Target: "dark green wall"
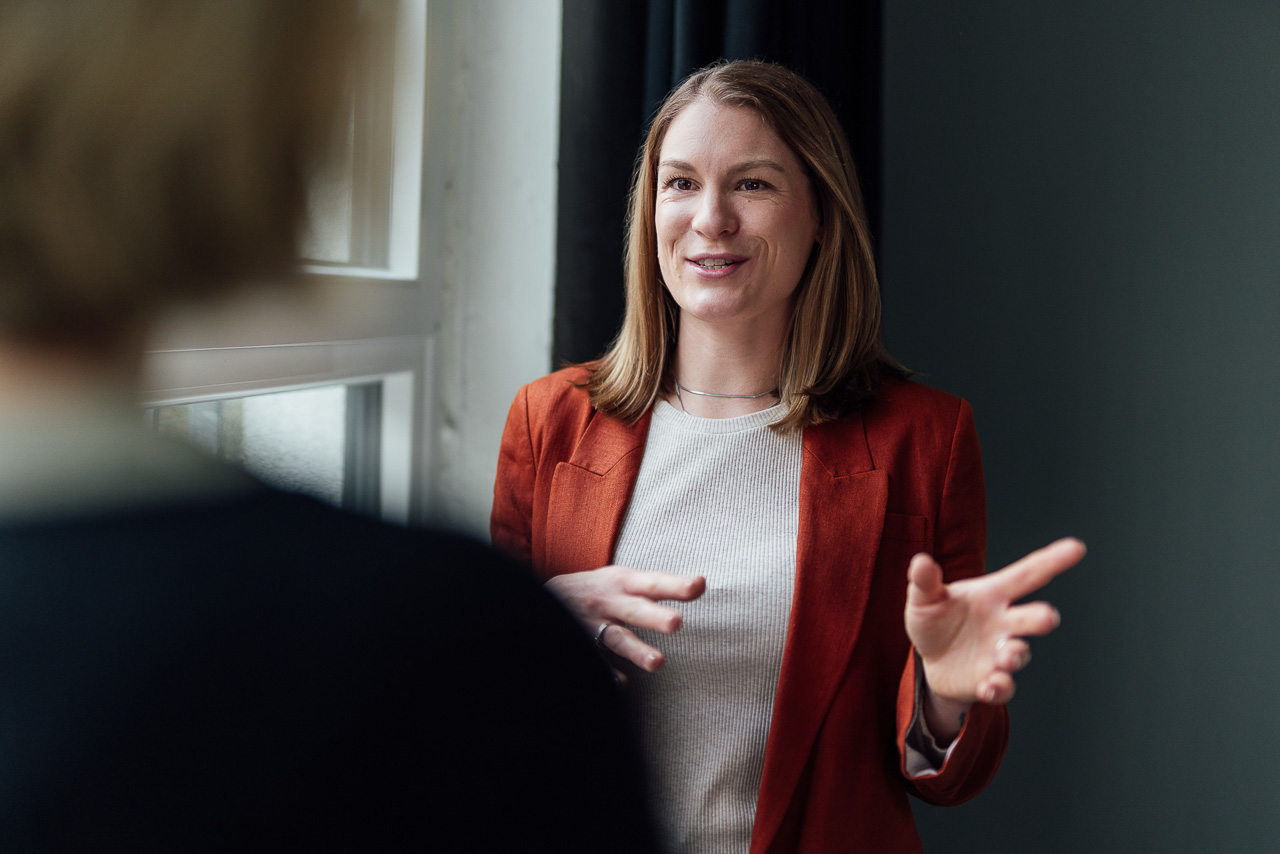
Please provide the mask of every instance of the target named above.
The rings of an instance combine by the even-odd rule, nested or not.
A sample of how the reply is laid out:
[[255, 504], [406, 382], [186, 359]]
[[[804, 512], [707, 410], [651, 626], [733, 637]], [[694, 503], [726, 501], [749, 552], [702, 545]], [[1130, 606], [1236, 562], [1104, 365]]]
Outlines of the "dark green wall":
[[883, 270], [890, 349], [932, 383], [973, 402], [985, 453], [991, 526], [989, 567], [997, 567], [1060, 533], [1079, 535], [1091, 546], [1088, 561], [1049, 588], [1065, 619], [1059, 634], [1039, 642], [1013, 705], [1013, 739], [1001, 776], [977, 801], [955, 810], [917, 809], [928, 850], [940, 852], [1235, 852], [1275, 850], [1280, 830], [1280, 376], [1280, 2], [1085, 1], [960, 3], [938, 1], [886, 3]]

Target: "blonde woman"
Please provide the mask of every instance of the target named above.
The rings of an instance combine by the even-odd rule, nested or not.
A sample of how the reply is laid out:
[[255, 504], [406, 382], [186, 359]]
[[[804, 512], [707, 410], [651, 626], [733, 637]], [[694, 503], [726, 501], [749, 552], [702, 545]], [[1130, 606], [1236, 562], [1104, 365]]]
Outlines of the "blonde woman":
[[995, 774], [1004, 748], [1013, 676], [1030, 659], [1026, 637], [1051, 632], [1059, 618], [1048, 603], [1012, 605], [1083, 556], [1079, 542], [1064, 540], [984, 578], [985, 512], [979, 447], [968, 403], [910, 381], [882, 346], [879, 297], [863, 209], [847, 144], [829, 107], [810, 83], [777, 65], [734, 61], [709, 67], [685, 80], [660, 107], [641, 153], [632, 192], [626, 270], [627, 312], [619, 337], [599, 362], [560, 371], [521, 389], [512, 407], [501, 446], [492, 519], [494, 543], [529, 562], [627, 672], [669, 846], [677, 852], [919, 851], [906, 793], [937, 803], [961, 802], [979, 792]]

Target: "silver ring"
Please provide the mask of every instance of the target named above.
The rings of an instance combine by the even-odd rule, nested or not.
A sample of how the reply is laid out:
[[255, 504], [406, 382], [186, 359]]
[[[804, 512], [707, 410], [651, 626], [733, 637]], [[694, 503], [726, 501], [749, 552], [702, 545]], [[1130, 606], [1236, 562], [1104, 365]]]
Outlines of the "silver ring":
[[1009, 642], [1010, 638], [1006, 636], [999, 641], [997, 643], [995, 648], [997, 652], [1001, 651], [1007, 644]]
[[608, 628], [614, 625], [611, 622], [605, 621], [601, 623], [594, 636], [594, 640], [598, 647], [602, 649], [608, 649], [604, 643], [604, 637]]

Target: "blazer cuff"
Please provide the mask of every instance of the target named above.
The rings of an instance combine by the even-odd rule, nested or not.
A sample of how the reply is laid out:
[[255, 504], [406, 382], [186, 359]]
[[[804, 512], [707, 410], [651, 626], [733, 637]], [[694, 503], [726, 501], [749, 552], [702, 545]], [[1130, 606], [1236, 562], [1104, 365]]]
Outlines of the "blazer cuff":
[[924, 686], [921, 668], [913, 653], [911, 666], [915, 672], [913, 691], [913, 711], [910, 725], [905, 735], [903, 746], [903, 771], [909, 778], [917, 779], [935, 776], [941, 771], [959, 741], [959, 734], [945, 746], [940, 745], [928, 725], [927, 719], [923, 712]]

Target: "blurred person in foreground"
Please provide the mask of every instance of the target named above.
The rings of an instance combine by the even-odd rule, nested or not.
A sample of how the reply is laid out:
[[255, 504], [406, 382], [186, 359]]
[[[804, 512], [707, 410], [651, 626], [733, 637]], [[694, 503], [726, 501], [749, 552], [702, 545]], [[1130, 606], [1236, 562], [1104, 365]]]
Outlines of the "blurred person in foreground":
[[334, 127], [359, 25], [355, 2], [232, 0], [0, 0], [0, 650], [0, 850], [183, 850], [365, 848], [369, 850], [524, 851], [650, 851], [636, 758], [624, 733], [610, 674], [578, 627], [523, 569], [455, 536], [392, 528], [269, 489], [238, 472], [147, 434], [132, 399], [148, 325], [173, 301], [216, 296], [247, 280], [288, 282], [305, 204], [305, 179]]

